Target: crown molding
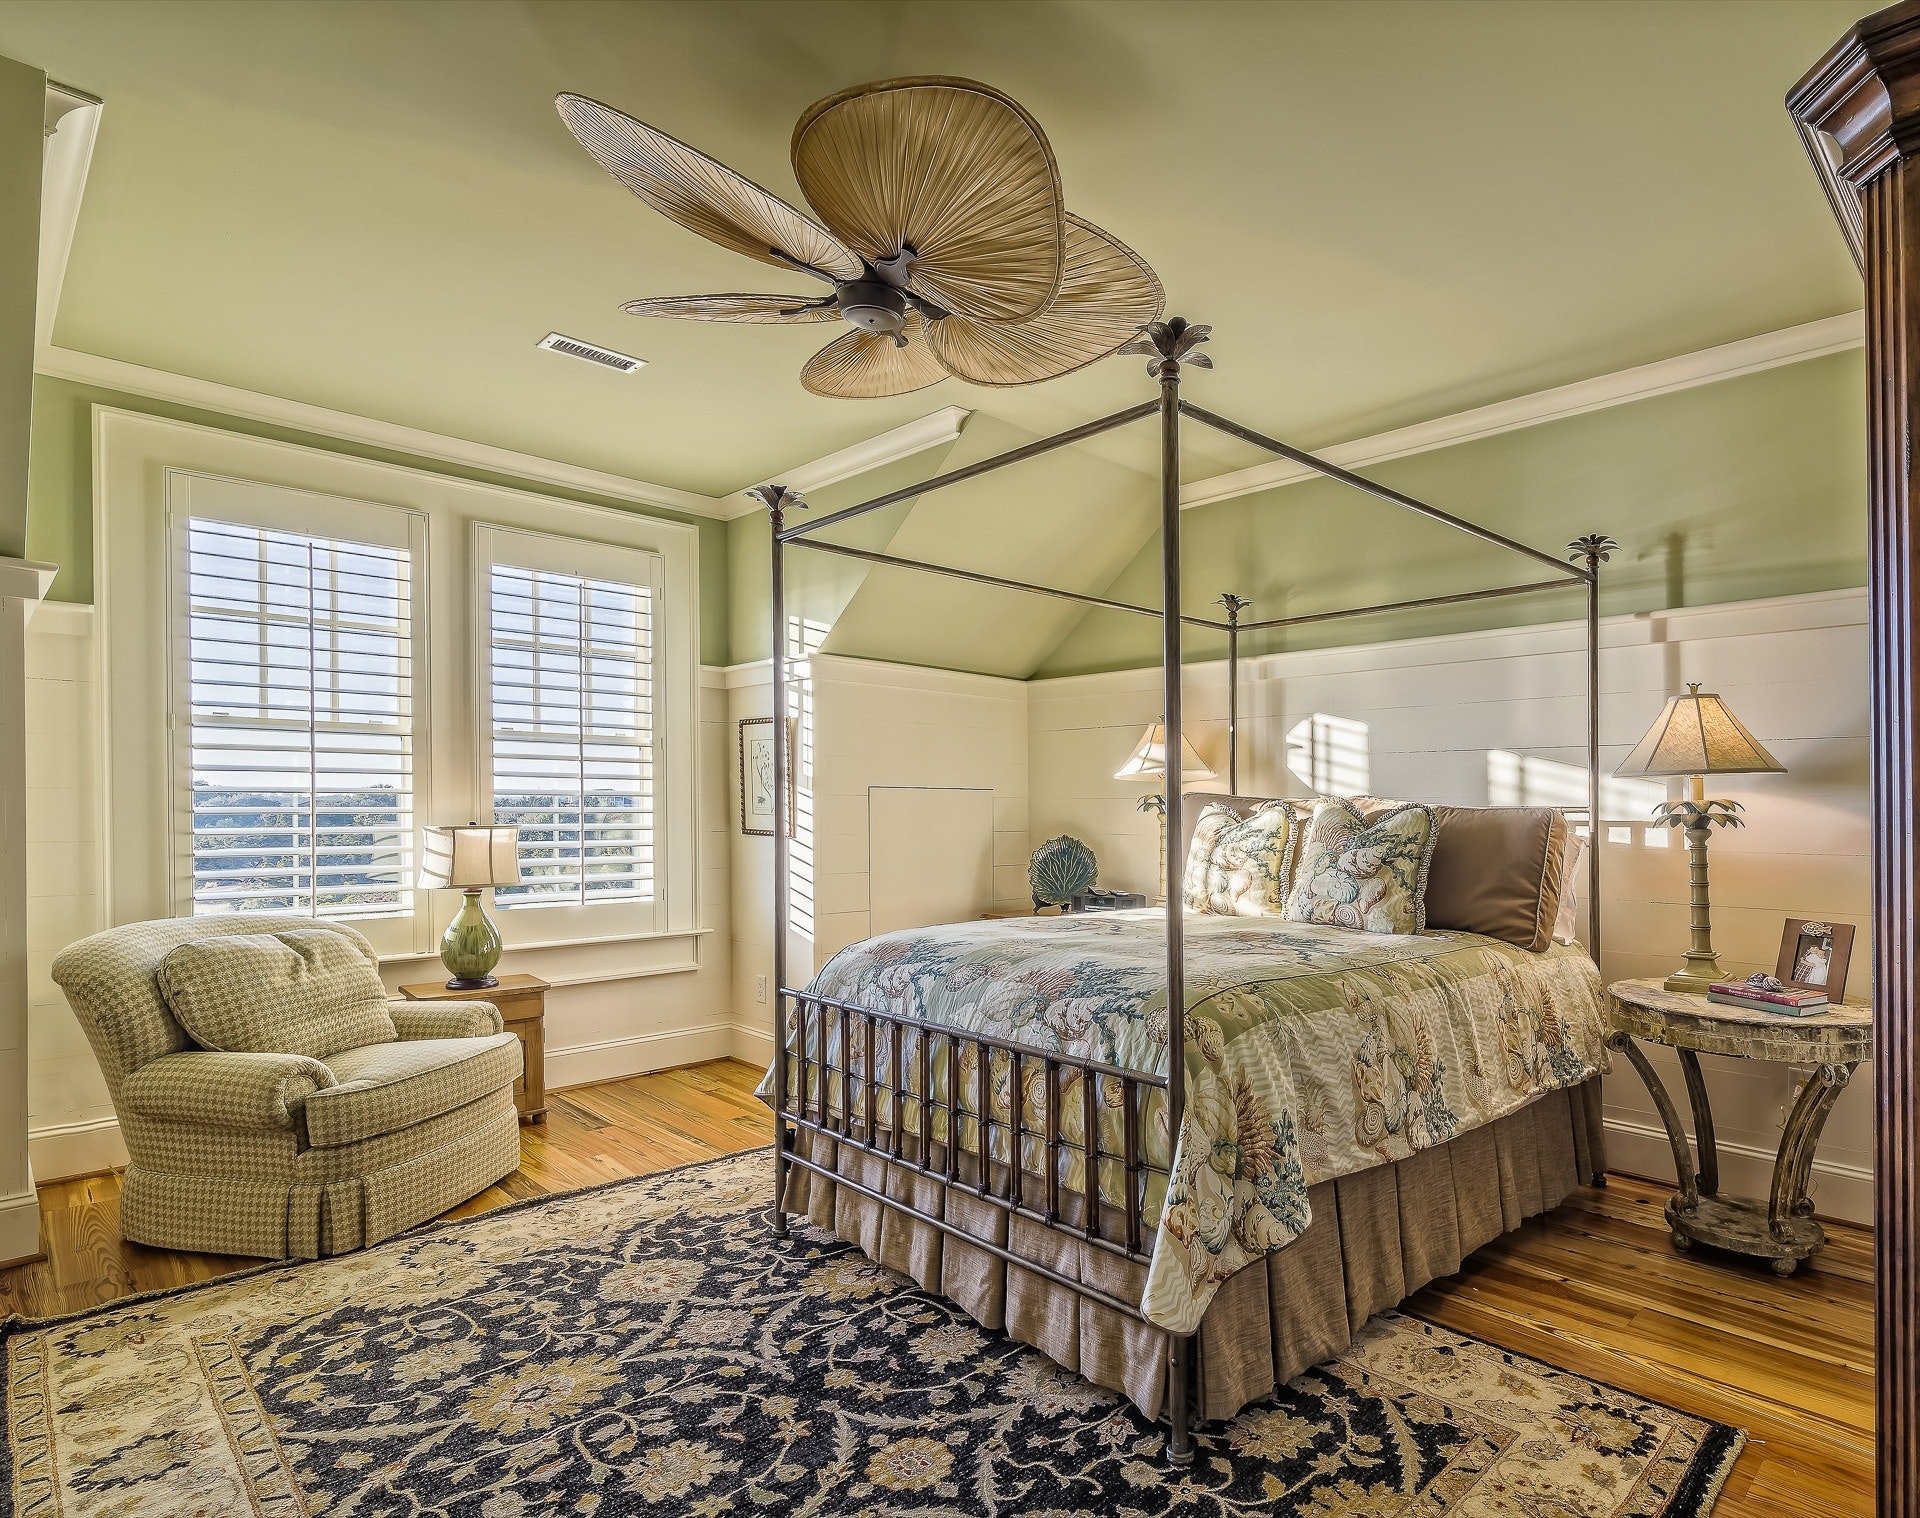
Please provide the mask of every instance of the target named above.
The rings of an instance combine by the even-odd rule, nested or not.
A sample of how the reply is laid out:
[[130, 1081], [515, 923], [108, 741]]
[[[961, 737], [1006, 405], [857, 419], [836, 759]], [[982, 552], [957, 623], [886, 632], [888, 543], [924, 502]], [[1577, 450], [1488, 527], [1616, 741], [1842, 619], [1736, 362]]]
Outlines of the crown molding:
[[[1318, 450], [1320, 458], [1349, 469], [1396, 459], [1845, 351], [1864, 344], [1863, 313], [1856, 311], [1779, 330], [1515, 398]], [[1191, 508], [1316, 478], [1317, 472], [1287, 460], [1274, 461], [1192, 482], [1182, 489], [1182, 508]]]
[[36, 352], [36, 373], [392, 451], [701, 518], [722, 518], [729, 514], [724, 503], [716, 498], [555, 460], [47, 344]]
[[[766, 476], [766, 482], [776, 481], [800, 493], [816, 490], [957, 439], [972, 411], [966, 407], [950, 406], [827, 455]], [[723, 499], [724, 514], [730, 519], [765, 509], [760, 502], [744, 494], [745, 487]]]
[[37, 347], [50, 343], [102, 110], [102, 101], [86, 93], [50, 80], [46, 84], [45, 133], [40, 218], [35, 337]]

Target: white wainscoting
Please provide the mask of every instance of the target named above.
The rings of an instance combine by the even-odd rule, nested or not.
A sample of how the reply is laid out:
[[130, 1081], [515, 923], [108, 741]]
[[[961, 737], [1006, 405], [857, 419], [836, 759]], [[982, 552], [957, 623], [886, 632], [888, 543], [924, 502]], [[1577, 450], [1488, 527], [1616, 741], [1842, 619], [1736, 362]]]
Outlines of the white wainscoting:
[[[788, 976], [791, 984], [804, 984], [819, 963], [872, 931], [872, 791], [899, 789], [973, 791], [990, 797], [992, 876], [964, 895], [968, 910], [1026, 902], [1028, 686], [1022, 681], [817, 654], [797, 667], [792, 707], [800, 723], [800, 760]], [[735, 1048], [741, 1058], [762, 1062], [771, 1050], [772, 840], [738, 833], [738, 773], [730, 773], [734, 858], [734, 1006], [739, 1027]], [[770, 668], [764, 663], [729, 670], [732, 721], [770, 712]]]
[[[43, 1182], [124, 1163], [125, 1155], [103, 1078], [85, 1035], [48, 973], [52, 958], [67, 944], [101, 927], [100, 781], [95, 676], [94, 614], [92, 606], [45, 602], [29, 622], [27, 643], [28, 945], [29, 974], [28, 1077], [29, 1145], [36, 1177]], [[164, 735], [154, 735], [156, 763]]]
[[[1716, 832], [1711, 851], [1716, 946], [1730, 972], [1771, 971], [1784, 919], [1808, 916], [1857, 925], [1847, 999], [1866, 1002], [1870, 991], [1865, 595], [1850, 591], [1606, 620], [1602, 633], [1601, 765], [1618, 765], [1670, 695], [1693, 679], [1718, 692], [1789, 770], [1786, 775], [1728, 777], [1713, 790], [1746, 805], [1744, 829]], [[1552, 626], [1250, 659], [1242, 670], [1240, 790], [1260, 795], [1348, 790], [1473, 805], [1501, 799], [1584, 805], [1582, 636], [1577, 626]], [[1102, 883], [1151, 890], [1156, 878], [1157, 823], [1135, 807], [1151, 785], [1110, 779], [1160, 706], [1158, 668], [1032, 682], [1030, 690], [1030, 844], [1062, 831], [1087, 839], [1100, 855]], [[1608, 781], [1603, 799], [1603, 969], [1608, 978], [1667, 974], [1688, 942], [1685, 853], [1668, 829], [1646, 826], [1646, 785]], [[1766, 1171], [1799, 1077], [1786, 1067], [1706, 1059], [1727, 1185], [1764, 1194]], [[1871, 1080], [1863, 1070], [1837, 1106], [1818, 1155], [1813, 1195], [1823, 1214], [1871, 1220]], [[1606, 1083], [1612, 1162], [1619, 1169], [1670, 1178], [1673, 1164], [1649, 1100], [1625, 1063]], [[1223, 779], [1194, 789], [1226, 789], [1225, 668], [1213, 663], [1188, 667], [1187, 736]], [[1673, 1059], [1655, 1050], [1655, 1063], [1679, 1090]]]
[[[101, 927], [98, 735], [93, 608], [44, 602], [28, 625], [28, 759], [29, 1143], [36, 1179], [48, 1181], [122, 1165], [127, 1159], [106, 1087], [85, 1036], [48, 972], [51, 960], [65, 945]], [[719, 1057], [732, 1050], [730, 834], [726, 769], [731, 753], [728, 694], [720, 671], [703, 671], [699, 692], [699, 923], [690, 958], [685, 934], [661, 940], [657, 956], [626, 941], [513, 949], [532, 930], [514, 913], [498, 913], [509, 947], [500, 968], [538, 974], [554, 983], [546, 1004], [547, 1084], [554, 1089]], [[396, 958], [381, 967], [390, 986], [442, 977], [437, 957]]]

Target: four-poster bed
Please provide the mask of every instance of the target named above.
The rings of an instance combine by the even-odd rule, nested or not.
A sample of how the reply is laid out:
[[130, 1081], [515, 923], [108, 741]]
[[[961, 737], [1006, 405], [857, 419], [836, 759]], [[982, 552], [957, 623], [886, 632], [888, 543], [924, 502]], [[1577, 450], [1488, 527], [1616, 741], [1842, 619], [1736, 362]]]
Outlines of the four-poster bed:
[[[1186, 920], [1179, 883], [1192, 830], [1177, 782], [1167, 786], [1164, 937], [1155, 946], [1166, 1012], [1144, 1018], [1156, 1058], [1101, 1057], [961, 1018], [943, 1022], [873, 995], [881, 977], [919, 974], [902, 944], [865, 967], [851, 949], [836, 959], [840, 990], [788, 985], [789, 879], [787, 752], [777, 745], [774, 926], [775, 1050], [767, 1091], [775, 1116], [773, 1231], [784, 1236], [789, 1212], [811, 1213], [1016, 1334], [1153, 1410], [1165, 1395], [1171, 1460], [1190, 1461], [1192, 1414], [1219, 1415], [1310, 1362], [1319, 1329], [1301, 1329], [1281, 1299], [1301, 1298], [1301, 1316], [1369, 1315], [1458, 1264], [1461, 1254], [1559, 1199], [1599, 1169], [1597, 1074], [1604, 1057], [1581, 1048], [1576, 1005], [1598, 996], [1599, 848], [1587, 849], [1588, 948], [1533, 955], [1466, 934], [1353, 958], [1359, 934], [1335, 927], [1295, 934], [1302, 984], [1338, 1008], [1348, 962], [1380, 988], [1405, 975], [1409, 998], [1443, 984], [1459, 1004], [1493, 1008], [1485, 1026], [1443, 1030], [1476, 1066], [1473, 1039], [1496, 1046], [1535, 1001], [1563, 1020], [1549, 1072], [1533, 1047], [1507, 1055], [1544, 1066], [1478, 1102], [1478, 1122], [1380, 1143], [1374, 1164], [1408, 1173], [1384, 1223], [1364, 1167], [1322, 1163], [1318, 1202], [1378, 1231], [1397, 1260], [1381, 1280], [1353, 1281], [1360, 1264], [1341, 1259], [1339, 1291], [1315, 1294], [1245, 1240], [1247, 1215], [1264, 1218], [1271, 1250], [1305, 1237], [1307, 1180], [1295, 1174], [1285, 1195], [1241, 1196], [1235, 1170], [1212, 1210], [1191, 1184], [1198, 1160], [1186, 1151], [1216, 1114], [1189, 1125], [1190, 1061], [1221, 1073], [1218, 1028], [1190, 1019], [1189, 970], [1208, 1001], [1234, 983], [1234, 957], [1250, 951], [1246, 919]], [[1209, 331], [1177, 319], [1155, 324], [1128, 350], [1146, 353], [1159, 398], [812, 521], [788, 518], [804, 502], [777, 484], [756, 491], [772, 518], [773, 708], [789, 710], [786, 555], [797, 548], [1160, 619], [1166, 751], [1181, 752], [1183, 631], [1191, 626], [1225, 634], [1228, 653], [1228, 788], [1238, 791], [1238, 660], [1242, 633], [1581, 586], [1585, 599], [1588, 834], [1598, 834], [1598, 576], [1614, 543], [1598, 534], [1575, 541], [1569, 562], [1379, 484], [1180, 399], [1182, 369], [1212, 366], [1196, 349]], [[1179, 444], [1189, 420], [1550, 568], [1552, 577], [1364, 607], [1247, 621], [1242, 597], [1223, 596], [1224, 621], [1182, 609]], [[1153, 416], [1159, 419], [1162, 597], [1158, 608], [832, 543], [818, 536], [833, 525]], [[1245, 1305], [1254, 1262], [1275, 1303], [1270, 1343], [1247, 1369], [1218, 1322], [1267, 1311]], [[1109, 979], [1141, 984], [1139, 922], [1101, 924]], [[1444, 1188], [1447, 1240], [1432, 1244], [1411, 1176]], [[1060, 918], [1023, 947], [1062, 985]], [[1291, 1113], [1253, 1113], [1242, 1089], [1237, 1145], [1291, 1122]], [[1083, 1309], [1067, 1323], [1031, 1305], [1034, 1281], [1071, 1295]], [[1209, 1381], [1196, 1391], [1192, 1360], [1197, 1335], [1209, 1346]], [[956, 1279], [955, 1258], [988, 1271], [989, 1285]], [[1193, 1089], [1217, 1101], [1219, 1080]], [[953, 943], [944, 964], [965, 963]]]

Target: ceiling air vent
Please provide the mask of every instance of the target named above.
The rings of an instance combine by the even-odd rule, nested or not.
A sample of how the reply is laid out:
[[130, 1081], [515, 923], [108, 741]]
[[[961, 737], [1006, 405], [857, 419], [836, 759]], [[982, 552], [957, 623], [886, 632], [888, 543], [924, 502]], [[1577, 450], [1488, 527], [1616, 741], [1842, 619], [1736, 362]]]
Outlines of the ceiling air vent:
[[537, 347], [608, 368], [624, 374], [634, 374], [646, 365], [644, 360], [555, 332], [551, 332], [538, 343]]

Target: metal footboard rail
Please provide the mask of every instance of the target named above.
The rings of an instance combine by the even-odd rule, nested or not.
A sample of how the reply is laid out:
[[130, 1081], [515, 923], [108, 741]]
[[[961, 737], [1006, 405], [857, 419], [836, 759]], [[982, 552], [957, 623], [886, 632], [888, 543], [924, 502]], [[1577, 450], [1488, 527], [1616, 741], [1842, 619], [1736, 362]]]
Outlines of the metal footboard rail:
[[[1152, 1181], [1168, 1179], [1168, 1166], [1151, 1162], [1144, 1152], [1145, 1106], [1151, 1093], [1168, 1091], [1168, 1078], [1069, 1053], [1040, 1050], [998, 1036], [929, 1024], [906, 1014], [875, 1010], [830, 997], [782, 988], [778, 1001], [775, 1056], [785, 1065], [775, 1142], [784, 1160], [869, 1195], [866, 1189], [799, 1153], [794, 1136], [807, 1131], [865, 1153], [1127, 1260], [1146, 1264], [1152, 1247], [1145, 1216]], [[897, 1198], [876, 1197], [953, 1235], [953, 1227]], [[1009, 1254], [1009, 1260], [1078, 1291], [1084, 1284]], [[1101, 1117], [1118, 1107], [1118, 1147], [1105, 1142]], [[1078, 1192], [1063, 1182], [1062, 1173], [1076, 1159], [1081, 1169]], [[1068, 1137], [1064, 1117], [1077, 1106], [1081, 1140]], [[1138, 1307], [1083, 1291], [1138, 1318]], [[994, 1097], [1005, 1081], [1005, 1112], [996, 1114]], [[1005, 1142], [1005, 1163], [996, 1159], [995, 1138]]]

